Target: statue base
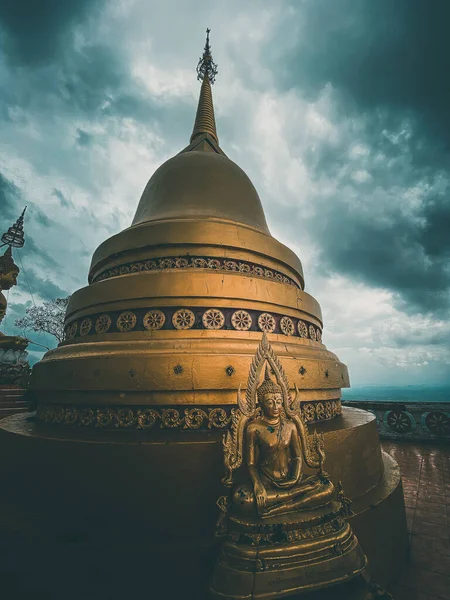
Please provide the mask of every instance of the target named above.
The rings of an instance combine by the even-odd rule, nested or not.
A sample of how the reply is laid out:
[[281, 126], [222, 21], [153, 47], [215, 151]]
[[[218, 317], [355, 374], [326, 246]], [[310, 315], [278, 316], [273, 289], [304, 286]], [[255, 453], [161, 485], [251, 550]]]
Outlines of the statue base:
[[28, 354], [23, 347], [18, 347], [18, 341], [22, 338], [17, 338], [3, 335], [0, 339], [2, 346], [0, 349], [0, 385], [18, 385], [25, 388], [30, 372], [30, 367], [28, 361]]
[[221, 555], [215, 569], [211, 591], [214, 598], [241, 599], [259, 599], [280, 598], [313, 591], [350, 580], [363, 571], [368, 562], [348, 522], [341, 516], [341, 503], [333, 502], [326, 506], [308, 511], [294, 512], [260, 520], [232, 515], [228, 518], [228, 539], [223, 545]]

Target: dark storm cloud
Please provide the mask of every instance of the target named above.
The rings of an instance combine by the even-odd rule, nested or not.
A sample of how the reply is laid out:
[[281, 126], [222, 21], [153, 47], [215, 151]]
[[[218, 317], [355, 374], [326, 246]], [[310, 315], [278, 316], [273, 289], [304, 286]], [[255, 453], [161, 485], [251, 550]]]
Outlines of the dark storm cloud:
[[[5, 70], [12, 84], [0, 88], [0, 117], [11, 120], [9, 109], [14, 106], [30, 113], [65, 115], [81, 114], [85, 117], [98, 118], [111, 116], [124, 117], [150, 122], [162, 112], [162, 108], [148, 98], [148, 93], [131, 78], [129, 64], [120, 47], [115, 42], [104, 44], [86, 40], [81, 44], [75, 42], [74, 32], [77, 25], [89, 22], [95, 25], [102, 14], [101, 8], [106, 4], [105, 0], [44, 0], [40, 3], [33, 0], [18, 0], [14, 2], [0, 2], [0, 43], [3, 47], [6, 59]], [[89, 142], [88, 132], [78, 130], [77, 144], [86, 146]], [[15, 122], [26, 123], [27, 115], [23, 113], [14, 115]]]
[[71, 28], [80, 23], [89, 15], [104, 4], [104, 0], [14, 0], [0, 2], [0, 25], [4, 32], [4, 40], [10, 61], [24, 65], [34, 65], [54, 59], [66, 46], [71, 33]]
[[417, 309], [428, 311], [446, 310], [449, 304], [450, 272], [450, 245], [447, 233], [450, 229], [450, 205], [437, 198], [428, 202], [420, 213], [420, 223], [396, 210], [380, 218], [375, 216], [371, 218], [352, 209], [351, 204], [344, 208], [338, 199], [328, 198], [329, 205], [316, 218], [315, 227], [320, 239], [323, 264], [330, 265], [332, 269], [380, 287], [385, 287], [400, 294], [399, 302], [404, 310]]
[[[42, 259], [42, 260], [45, 265], [46, 269], [53, 270], [53, 271], [60, 268], [59, 264], [56, 261], [40, 244], [36, 243], [27, 230], [27, 223], [25, 220], [24, 230], [25, 228], [25, 244], [23, 252], [29, 257], [38, 258]], [[19, 261], [19, 265], [21, 264]]]
[[450, 19], [450, 3], [446, 0], [384, 0], [342, 0], [335, 2], [328, 0], [309, 0], [300, 4], [292, 3], [298, 12], [292, 23], [301, 25], [292, 53], [283, 56], [283, 65], [276, 70], [286, 85], [300, 85], [314, 95], [328, 82], [351, 97], [364, 110], [384, 108], [413, 111], [419, 127], [429, 126], [435, 134], [449, 140], [450, 130], [441, 124], [450, 125], [450, 85], [448, 75], [448, 63], [450, 55], [450, 37], [447, 32]]
[[[448, 31], [450, 4], [447, 0], [339, 0], [308, 0], [299, 4], [293, 2], [289, 23], [283, 22], [276, 35], [291, 41], [289, 50], [284, 43], [280, 52], [270, 44], [266, 53], [280, 87], [295, 87], [312, 102], [331, 84], [336, 102], [333, 108], [333, 121], [339, 123], [346, 122], [347, 139], [338, 144], [319, 142], [304, 159], [316, 181], [325, 176], [336, 183], [335, 195], [318, 202], [313, 231], [322, 252], [323, 269], [345, 273], [360, 281], [393, 290], [404, 310], [434, 311], [444, 310], [450, 306], [450, 118], [450, 79], [447, 72], [450, 59], [450, 38]], [[356, 163], [355, 170], [363, 166], [366, 172], [366, 181], [355, 181], [348, 152], [352, 142], [363, 142], [369, 149], [369, 157]], [[407, 191], [416, 186], [421, 188], [419, 205], [408, 211]], [[391, 207], [385, 203], [385, 197], [390, 197]]]
[[73, 205], [71, 201], [65, 197], [65, 196], [60, 189], [54, 188], [51, 194], [52, 196], [57, 198], [63, 208], [73, 208]]
[[76, 141], [79, 146], [83, 147], [87, 147], [91, 145], [94, 138], [93, 136], [83, 130], [78, 128], [77, 131], [77, 137]]
[[18, 210], [18, 206], [22, 200], [22, 196], [18, 187], [1, 173], [0, 174], [0, 210], [2, 226], [6, 230], [13, 222], [9, 223], [9, 220], [15, 220], [19, 215]]
[[47, 278], [39, 276], [34, 269], [27, 268], [26, 273], [25, 282], [23, 282], [32, 294], [38, 296], [44, 300], [50, 300], [59, 297], [65, 297], [69, 295], [68, 291], [63, 289]]
[[418, 329], [414, 331], [395, 334], [390, 336], [390, 343], [397, 348], [404, 348], [412, 345], [429, 346], [439, 346], [448, 344], [448, 338], [449, 332], [445, 330], [437, 331], [435, 330], [430, 332], [425, 329]]

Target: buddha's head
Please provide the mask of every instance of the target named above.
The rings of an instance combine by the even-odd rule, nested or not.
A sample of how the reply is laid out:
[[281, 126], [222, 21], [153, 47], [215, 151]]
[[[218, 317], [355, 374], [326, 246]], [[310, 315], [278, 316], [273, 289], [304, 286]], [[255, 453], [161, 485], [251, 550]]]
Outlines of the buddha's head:
[[276, 418], [281, 415], [283, 408], [283, 401], [282, 388], [271, 379], [268, 367], [266, 366], [264, 381], [261, 384], [257, 389], [258, 401], [265, 416], [269, 418]]
[[14, 262], [12, 256], [11, 247], [8, 246], [7, 250], [0, 258], [0, 290], [8, 290], [12, 287], [17, 284], [17, 277], [19, 273], [20, 269]]

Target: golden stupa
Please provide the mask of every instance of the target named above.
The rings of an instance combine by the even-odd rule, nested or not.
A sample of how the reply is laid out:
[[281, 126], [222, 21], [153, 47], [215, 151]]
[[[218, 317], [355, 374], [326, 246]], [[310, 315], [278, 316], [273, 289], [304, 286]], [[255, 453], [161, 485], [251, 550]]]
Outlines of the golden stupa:
[[[249, 369], [263, 333], [267, 335], [291, 384], [297, 386], [300, 410], [311, 431], [322, 433], [327, 451], [327, 470], [334, 482], [341, 482], [352, 503], [351, 525], [369, 561], [373, 578], [383, 585], [397, 574], [406, 556], [407, 536], [401, 477], [395, 461], [381, 451], [374, 414], [341, 406], [341, 388], [350, 386], [346, 367], [322, 342], [323, 321], [320, 306], [305, 290], [301, 262], [293, 252], [270, 235], [258, 193], [246, 173], [220, 149], [210, 88], [216, 74], [208, 40], [197, 70], [202, 81], [199, 102], [190, 145], [157, 169], [145, 187], [131, 226], [102, 243], [93, 255], [88, 285], [72, 295], [66, 317], [64, 342], [46, 354], [33, 370], [30, 392], [37, 407], [36, 416], [13, 416], [0, 423], [0, 449], [22, 474], [13, 494], [3, 493], [3, 511], [8, 511], [8, 502], [34, 523], [27, 500], [31, 493], [42, 531], [84, 531], [92, 548], [109, 548], [109, 566], [121, 561], [110, 554], [115, 543], [146, 555], [146, 565], [153, 565], [151, 589], [164, 589], [182, 579], [187, 599], [189, 589], [206, 589], [215, 558], [214, 529], [217, 516], [216, 500], [222, 494], [222, 436], [229, 426], [239, 386], [247, 381]], [[3, 488], [10, 491], [11, 467], [1, 470]]]

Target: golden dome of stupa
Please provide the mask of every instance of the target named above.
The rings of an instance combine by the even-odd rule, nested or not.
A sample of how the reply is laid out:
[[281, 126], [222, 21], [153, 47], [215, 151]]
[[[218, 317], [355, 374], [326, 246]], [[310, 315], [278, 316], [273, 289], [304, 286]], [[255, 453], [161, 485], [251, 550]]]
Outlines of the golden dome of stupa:
[[207, 217], [239, 222], [269, 234], [263, 210], [257, 191], [244, 171], [237, 165], [223, 154], [205, 150], [194, 150], [187, 152], [183, 152], [172, 158], [159, 167], [149, 181], [142, 195], [133, 223], [135, 225], [154, 220], [195, 218], [200, 219]]

